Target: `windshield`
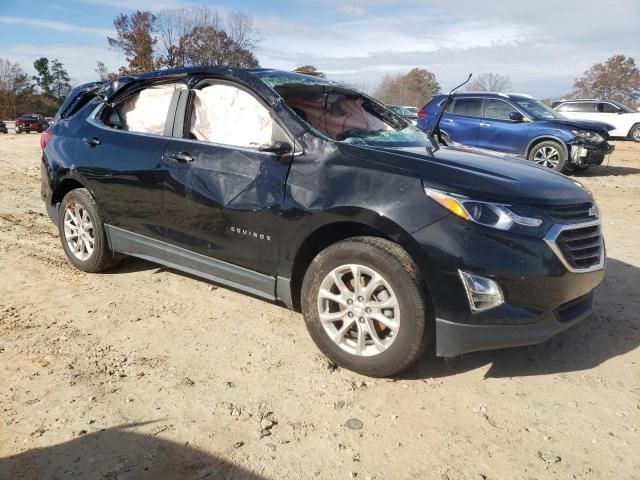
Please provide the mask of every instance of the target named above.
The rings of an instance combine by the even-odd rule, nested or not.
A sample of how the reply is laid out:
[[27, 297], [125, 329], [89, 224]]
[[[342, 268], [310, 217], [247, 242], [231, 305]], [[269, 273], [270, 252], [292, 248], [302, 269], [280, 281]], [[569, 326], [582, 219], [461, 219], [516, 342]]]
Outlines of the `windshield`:
[[399, 115], [372, 98], [354, 89], [340, 86], [317, 83], [313, 78], [310, 83], [295, 82], [276, 85], [274, 89], [296, 115], [316, 132], [335, 141], [358, 145], [380, 146], [389, 148], [430, 146], [431, 142], [426, 134], [417, 129]]
[[552, 109], [541, 102], [533, 99], [514, 99], [515, 102], [531, 117], [535, 120], [556, 119], [566, 119], [567, 117]]
[[375, 131], [360, 129], [345, 132], [345, 136], [341, 141], [351, 144], [358, 145], [386, 147], [390, 148], [405, 147], [426, 147], [432, 145], [426, 134], [414, 127], [407, 127], [400, 130]]

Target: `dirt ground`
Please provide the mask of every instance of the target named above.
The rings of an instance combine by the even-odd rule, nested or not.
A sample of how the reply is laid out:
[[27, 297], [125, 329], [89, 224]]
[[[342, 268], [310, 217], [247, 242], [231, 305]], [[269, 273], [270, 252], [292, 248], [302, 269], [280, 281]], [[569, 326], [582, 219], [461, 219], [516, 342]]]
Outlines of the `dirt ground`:
[[450, 363], [429, 355], [396, 381], [369, 379], [332, 366], [319, 355], [307, 334], [300, 314], [140, 260], [128, 259], [107, 274], [85, 274], [70, 267], [39, 197], [39, 135], [0, 135], [0, 478], [209, 479], [291, 479], [324, 478], [473, 480], [492, 479], [640, 479], [640, 149], [640, 145], [620, 141], [609, 163], [576, 178], [590, 188], [601, 206], [609, 257], [605, 281], [597, 293], [597, 315], [540, 346], [471, 354]]

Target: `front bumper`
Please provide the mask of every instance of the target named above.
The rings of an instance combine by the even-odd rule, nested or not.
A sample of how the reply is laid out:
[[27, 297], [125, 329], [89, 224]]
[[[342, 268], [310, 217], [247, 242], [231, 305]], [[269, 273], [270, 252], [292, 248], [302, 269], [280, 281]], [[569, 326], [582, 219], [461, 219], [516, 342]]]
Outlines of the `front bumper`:
[[570, 145], [570, 151], [571, 163], [582, 166], [591, 165], [597, 165], [601, 164], [606, 156], [610, 154], [615, 150], [615, 146], [610, 144], [607, 142], [602, 142], [601, 144], [595, 144], [581, 143]]
[[[475, 225], [452, 216], [448, 216], [413, 234], [425, 256], [421, 266], [430, 294], [436, 319], [436, 352], [438, 356], [454, 356], [469, 352], [540, 343], [590, 316], [593, 311], [593, 291], [601, 282], [604, 276], [604, 258], [601, 267], [585, 272], [571, 272], [543, 239], [511, 234]], [[459, 269], [489, 278], [497, 282], [503, 292], [505, 303], [488, 311], [471, 313], [467, 295], [458, 273]]]
[[554, 311], [549, 311], [540, 316], [535, 323], [520, 325], [475, 325], [461, 324], [441, 319], [436, 317], [436, 355], [443, 357], [452, 357], [471, 352], [538, 344], [543, 342], [583, 320], [593, 315], [594, 293], [592, 292]]

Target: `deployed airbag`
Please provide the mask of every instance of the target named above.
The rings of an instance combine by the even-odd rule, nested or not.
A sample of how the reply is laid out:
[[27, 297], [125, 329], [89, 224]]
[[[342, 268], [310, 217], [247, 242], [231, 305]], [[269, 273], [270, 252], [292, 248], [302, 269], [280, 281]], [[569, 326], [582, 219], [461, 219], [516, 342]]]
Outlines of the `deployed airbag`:
[[123, 101], [118, 107], [127, 130], [132, 131], [159, 135], [163, 135], [168, 111], [173, 94], [177, 87], [176, 83], [148, 88], [137, 93]]
[[190, 132], [196, 139], [221, 144], [245, 147], [257, 147], [264, 144], [271, 144], [273, 135], [273, 120], [268, 110], [256, 99], [248, 93], [235, 87], [226, 85], [213, 85], [194, 91], [195, 95]]

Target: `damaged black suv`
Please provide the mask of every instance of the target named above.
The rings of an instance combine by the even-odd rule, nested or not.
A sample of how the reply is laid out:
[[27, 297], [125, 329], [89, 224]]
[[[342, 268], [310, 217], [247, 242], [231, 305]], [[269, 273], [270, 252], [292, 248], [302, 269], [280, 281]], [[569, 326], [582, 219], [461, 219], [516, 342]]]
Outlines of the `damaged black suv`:
[[70, 94], [42, 140], [42, 195], [51, 218], [57, 223], [63, 247], [71, 263], [85, 272], [100, 272], [114, 265], [124, 254], [140, 257], [300, 310], [313, 339], [323, 353], [343, 367], [371, 376], [390, 376], [406, 368], [433, 342], [439, 356], [453, 356], [473, 351], [539, 343], [593, 313], [593, 291], [603, 278], [605, 254], [598, 211], [591, 195], [574, 180], [521, 160], [481, 155], [463, 147], [443, 147], [377, 101], [353, 89], [319, 78], [265, 69], [234, 70], [209, 66], [157, 72], [78, 87]]

